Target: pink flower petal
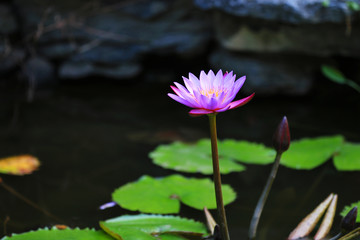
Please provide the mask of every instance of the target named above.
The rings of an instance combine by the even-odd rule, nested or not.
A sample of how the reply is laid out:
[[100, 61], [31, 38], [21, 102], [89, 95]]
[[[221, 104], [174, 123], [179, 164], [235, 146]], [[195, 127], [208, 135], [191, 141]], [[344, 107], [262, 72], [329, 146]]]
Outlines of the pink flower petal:
[[191, 73], [189, 73], [189, 78], [188, 78], [191, 83], [193, 87], [191, 88], [195, 91], [198, 91], [200, 88], [200, 82], [198, 78], [194, 75]]
[[215, 97], [211, 97], [210, 100], [207, 105], [206, 109], [213, 110], [217, 109], [218, 107], [218, 102], [216, 98]]
[[240, 90], [244, 83], [246, 79], [246, 76], [243, 76], [237, 80], [236, 81], [234, 84], [233, 92], [237, 94], [239, 90]]
[[226, 111], [230, 109], [230, 106], [226, 106], [226, 107], [219, 109], [216, 110], [216, 112], [222, 112]]
[[190, 115], [195, 116], [199, 116], [201, 115], [213, 113], [214, 112], [209, 110], [203, 109], [192, 109], [189, 113]]
[[255, 93], [251, 94], [251, 95], [247, 97], [233, 102], [228, 105], [231, 108], [229, 109], [233, 109], [244, 105], [250, 101], [253, 97], [256, 94]]
[[210, 98], [208, 98], [208, 97], [204, 95], [200, 95], [200, 99], [197, 100], [201, 100], [199, 102], [202, 108], [207, 109], [208, 109], [208, 106], [210, 102]]
[[223, 74], [221, 70], [219, 70], [216, 75], [214, 81], [213, 85], [215, 89], [216, 88], [218, 90], [222, 89], [223, 82], [223, 78], [224, 80]]
[[194, 89], [197, 89], [192, 82], [188, 79], [184, 77], [182, 77], [185, 85], [189, 92], [192, 93], [193, 93]]
[[193, 108], [194, 106], [186, 100], [174, 94], [168, 93], [168, 96], [175, 100], [176, 101], [189, 107]]
[[208, 91], [210, 88], [210, 84], [208, 78], [208, 77], [204, 71], [201, 71], [200, 76], [200, 85], [201, 89], [205, 91], [205, 92], [209, 92]]
[[213, 71], [211, 70], [209, 70], [208, 74], [207, 74], [209, 86], [209, 89], [213, 89], [215, 87], [214, 83], [216, 78], [215, 79], [215, 75]]
[[195, 108], [199, 107], [199, 105], [195, 100], [194, 98], [188, 91], [185, 87], [178, 83], [174, 82], [174, 84], [178, 87], [176, 88], [171, 86], [171, 87], [176, 94], [187, 101], [193, 105], [193, 108]]

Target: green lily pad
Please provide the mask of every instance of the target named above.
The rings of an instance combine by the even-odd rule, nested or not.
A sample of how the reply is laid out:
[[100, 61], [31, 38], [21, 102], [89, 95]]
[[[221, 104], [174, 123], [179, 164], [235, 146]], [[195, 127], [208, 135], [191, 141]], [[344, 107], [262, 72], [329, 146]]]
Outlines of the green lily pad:
[[[351, 204], [352, 205], [347, 206], [346, 205], [340, 214], [341, 216], [345, 217], [349, 212], [352, 208], [357, 207], [357, 209], [360, 209], [360, 201], [356, 202]], [[360, 213], [357, 214], [356, 222], [359, 223], [360, 223]]]
[[158, 239], [165, 240], [180, 240], [185, 238], [181, 236], [201, 237], [207, 233], [206, 227], [202, 223], [192, 220], [176, 216], [150, 215], [143, 214], [139, 215], [126, 215], [100, 222], [101, 228], [106, 232], [117, 239], [122, 240], [154, 240]]
[[[199, 141], [195, 144], [187, 144], [180, 142], [175, 142], [171, 144], [158, 146], [158, 147], [148, 155], [153, 159], [153, 163], [168, 169], [171, 169], [184, 172], [188, 172], [193, 173], [198, 172], [204, 174], [212, 174], [213, 172], [211, 150], [211, 144], [209, 139], [204, 139]], [[219, 162], [220, 166], [220, 170], [222, 174], [227, 174], [231, 172], [239, 172], [245, 170], [244, 166], [235, 162], [230, 158], [220, 153]]]
[[40, 240], [66, 240], [64, 239], [73, 240], [110, 240], [114, 239], [102, 231], [98, 231], [91, 229], [70, 229], [58, 230], [57, 228], [53, 228], [49, 229], [45, 228], [46, 229], [40, 229], [36, 231], [32, 231], [24, 233], [18, 234], [14, 234], [10, 237], [5, 237], [1, 240], [35, 240], [33, 239]]
[[275, 150], [266, 147], [262, 144], [245, 141], [239, 141], [228, 139], [219, 142], [219, 154], [235, 160], [243, 162], [249, 164], [268, 164], [273, 162], [276, 154]]
[[341, 148], [341, 149], [338, 154], [335, 155], [333, 160], [334, 162], [335, 167], [339, 170], [344, 171], [351, 171], [360, 170], [360, 144], [349, 143], [345, 143]]
[[[138, 181], [127, 184], [115, 190], [112, 195], [113, 200], [123, 208], [135, 211], [136, 210], [147, 213], [178, 213], [180, 209], [180, 201], [191, 207], [201, 210], [205, 207], [209, 209], [216, 209], [215, 193], [213, 183], [213, 182], [207, 179], [186, 178], [180, 175], [172, 175], [164, 178], [153, 178], [149, 176], [143, 176]], [[228, 204], [235, 200], [236, 194], [229, 185], [222, 185], [224, 204]]]
[[290, 168], [301, 169], [305, 169], [307, 170], [315, 168], [319, 166], [328, 160], [336, 153], [339, 151], [345, 139], [341, 136], [331, 136], [329, 137], [321, 137], [309, 139], [302, 139], [298, 141], [294, 141], [292, 142], [288, 151], [284, 152], [280, 163], [285, 166]]

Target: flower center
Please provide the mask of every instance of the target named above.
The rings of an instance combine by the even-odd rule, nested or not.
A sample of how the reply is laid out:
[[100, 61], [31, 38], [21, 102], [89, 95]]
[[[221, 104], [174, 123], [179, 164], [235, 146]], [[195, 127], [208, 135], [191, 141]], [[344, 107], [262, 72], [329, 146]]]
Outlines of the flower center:
[[201, 95], [203, 95], [207, 97], [211, 97], [214, 93], [217, 98], [222, 92], [224, 92], [223, 90], [213, 89], [208, 89], [210, 90], [205, 91], [207, 90], [202, 90], [200, 91]]

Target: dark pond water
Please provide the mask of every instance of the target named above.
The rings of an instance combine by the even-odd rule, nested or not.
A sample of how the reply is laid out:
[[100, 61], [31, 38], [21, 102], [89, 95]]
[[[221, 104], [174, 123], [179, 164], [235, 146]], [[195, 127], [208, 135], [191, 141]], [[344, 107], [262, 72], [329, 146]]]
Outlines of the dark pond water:
[[[175, 102], [165, 95], [170, 90], [168, 84], [156, 84], [148, 82], [143, 84], [127, 85], [110, 83], [96, 84], [64, 84], [59, 86], [51, 96], [42, 98], [29, 103], [20, 100], [11, 92], [4, 91], [0, 115], [0, 157], [28, 153], [36, 156], [43, 162], [40, 170], [31, 175], [21, 177], [1, 175], [4, 181], [30, 199], [62, 220], [64, 224], [74, 227], [98, 227], [98, 221], [124, 214], [135, 214], [117, 207], [103, 211], [97, 210], [100, 205], [111, 200], [111, 194], [114, 189], [145, 174], [153, 176], [165, 176], [175, 172], [153, 165], [147, 154], [158, 145], [176, 140], [194, 141], [208, 136], [208, 123], [206, 117], [192, 118], [187, 115], [189, 109]], [[360, 97], [349, 90], [337, 92], [338, 86], [331, 85], [330, 90], [319, 88], [307, 97], [290, 98], [286, 97], [255, 97], [252, 102], [242, 108], [226, 112], [218, 116], [218, 135], [220, 139], [228, 138], [243, 139], [260, 142], [270, 145], [273, 131], [284, 114], [288, 116], [293, 139], [326, 135], [343, 134], [349, 141], [360, 142], [359, 121]], [[339, 209], [352, 202], [360, 200], [360, 172], [337, 172], [330, 162], [314, 170], [308, 171], [298, 171], [280, 167], [278, 174], [259, 225], [258, 239], [284, 239], [303, 217], [332, 192], [339, 194]], [[232, 185], [238, 194], [237, 200], [226, 207], [232, 239], [246, 239], [247, 231], [252, 213], [267, 177], [271, 166], [247, 165], [247, 171], [240, 173], [232, 173], [223, 177], [223, 182]], [[59, 223], [31, 207], [0, 187], [0, 234], [15, 232], [22, 232]], [[204, 221], [203, 214], [199, 211], [182, 206], [181, 215]], [[336, 217], [334, 231], [338, 230], [340, 218]], [[6, 216], [10, 220], [4, 225]]]

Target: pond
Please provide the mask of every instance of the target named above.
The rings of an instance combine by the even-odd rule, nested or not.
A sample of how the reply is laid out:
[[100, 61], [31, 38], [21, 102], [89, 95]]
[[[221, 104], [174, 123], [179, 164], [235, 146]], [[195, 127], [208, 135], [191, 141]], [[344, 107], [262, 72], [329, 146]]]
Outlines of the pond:
[[[111, 201], [111, 194], [114, 189], [145, 174], [153, 176], [166, 176], [176, 172], [153, 165], [148, 155], [157, 145], [178, 140], [189, 142], [208, 137], [208, 122], [206, 117], [193, 118], [188, 116], [189, 109], [168, 98], [166, 94], [170, 92], [169, 83], [155, 83], [148, 81], [141, 84], [122, 84], [111, 82], [98, 83], [62, 84], [49, 96], [36, 99], [30, 103], [16, 99], [11, 92], [3, 91], [6, 104], [1, 105], [0, 134], [0, 157], [27, 153], [38, 157], [42, 164], [40, 169], [31, 175], [21, 177], [2, 175], [3, 181], [60, 219], [61, 223], [73, 227], [98, 227], [98, 221], [125, 214], [136, 213], [116, 207], [102, 211], [98, 210], [99, 205]], [[342, 134], [349, 141], [360, 142], [359, 121], [360, 97], [349, 90], [344, 90], [337, 86], [325, 84], [327, 89], [317, 88], [307, 97], [288, 97], [284, 96], [268, 97], [257, 96], [248, 104], [241, 108], [218, 115], [218, 135], [220, 139], [231, 138], [260, 142], [270, 146], [273, 133], [283, 115], [287, 115], [293, 139], [318, 136]], [[339, 194], [338, 212], [346, 205], [359, 200], [360, 172], [337, 172], [330, 160], [329, 162], [311, 171], [298, 171], [281, 166], [271, 192], [259, 225], [258, 239], [285, 239], [298, 222], [311, 211], [332, 192]], [[237, 200], [226, 207], [230, 232], [232, 239], [245, 239], [252, 214], [265, 182], [271, 166], [247, 165], [247, 170], [240, 173], [233, 173], [223, 176], [223, 182], [231, 185], [237, 191]], [[22, 232], [60, 223], [28, 205], [0, 187], [0, 234]], [[203, 212], [182, 205], [180, 215], [204, 221]], [[340, 218], [337, 213], [333, 230], [337, 232]], [[200, 173], [184, 175], [201, 177]]]

